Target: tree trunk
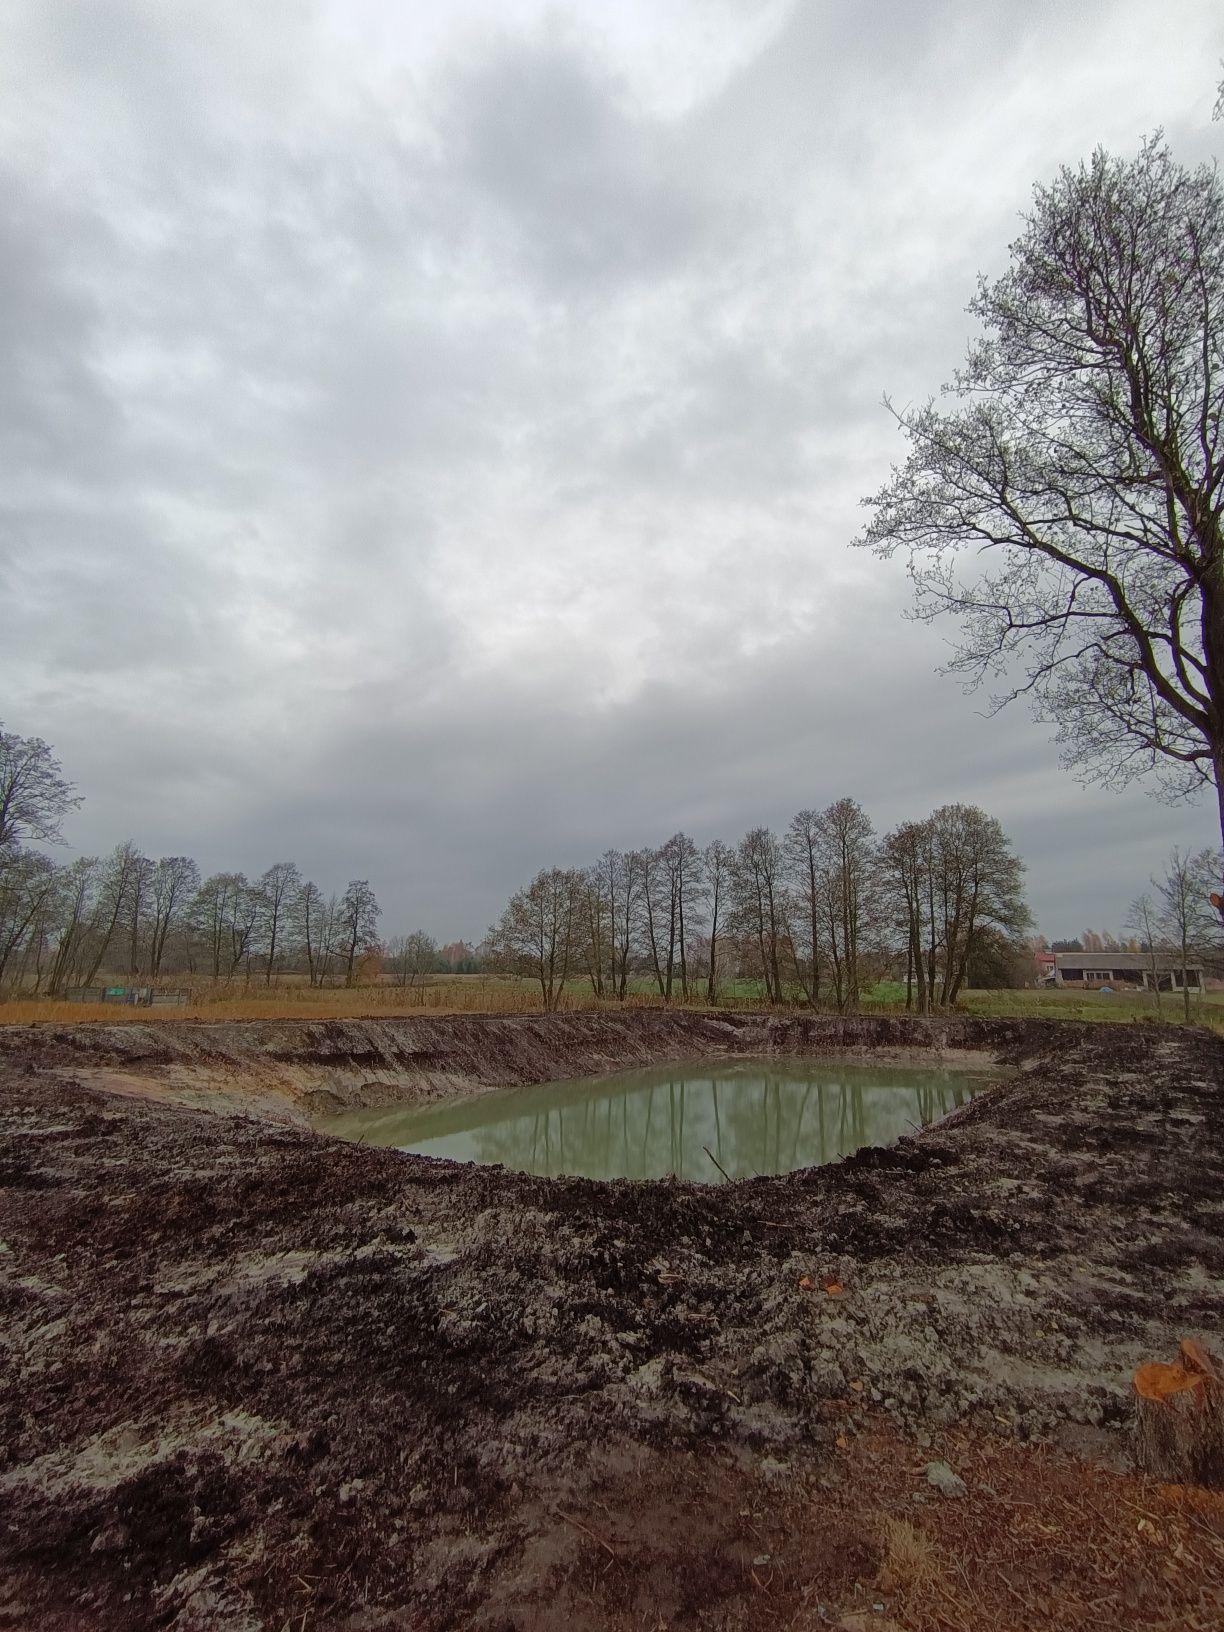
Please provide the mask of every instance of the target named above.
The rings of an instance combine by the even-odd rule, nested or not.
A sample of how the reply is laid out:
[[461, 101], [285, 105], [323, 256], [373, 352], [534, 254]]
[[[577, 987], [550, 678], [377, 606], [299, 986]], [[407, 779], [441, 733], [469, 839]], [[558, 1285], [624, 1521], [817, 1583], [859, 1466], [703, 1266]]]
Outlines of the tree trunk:
[[1181, 973], [1183, 997], [1184, 1022], [1188, 1026], [1191, 1020], [1190, 992], [1188, 982], [1188, 946], [1185, 931], [1185, 909], [1183, 909], [1183, 924], [1181, 940]]
[[265, 984], [270, 986], [272, 979], [273, 968], [275, 959], [279, 926], [279, 908], [274, 908], [270, 926], [270, 935]]
[[1136, 1410], [1133, 1443], [1135, 1462], [1141, 1471], [1169, 1483], [1190, 1483], [1224, 1489], [1224, 1384], [1218, 1363], [1194, 1339], [1181, 1342], [1178, 1360], [1172, 1364], [1153, 1362], [1140, 1367], [1134, 1375]]
[[680, 965], [682, 1000], [687, 1003], [689, 996], [686, 938], [683, 887], [681, 886], [678, 902], [678, 938]]
[[665, 981], [663, 994], [665, 1003], [670, 1004], [672, 995], [674, 959], [675, 955], [677, 922], [676, 913], [676, 889], [673, 882], [670, 899], [668, 931], [668, 944]]

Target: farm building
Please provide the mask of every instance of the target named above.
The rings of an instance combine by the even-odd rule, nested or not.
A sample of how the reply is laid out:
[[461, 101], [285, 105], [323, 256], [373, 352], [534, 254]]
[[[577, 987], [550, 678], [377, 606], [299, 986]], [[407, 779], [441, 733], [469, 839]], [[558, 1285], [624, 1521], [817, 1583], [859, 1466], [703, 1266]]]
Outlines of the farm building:
[[[1053, 971], [1045, 977], [1044, 983], [1097, 989], [1106, 985], [1121, 989], [1132, 988], [1151, 990], [1156, 983], [1164, 991], [1182, 991], [1183, 973], [1180, 962], [1166, 954], [1156, 953], [1154, 982], [1151, 954], [1117, 951], [1055, 953]], [[1185, 970], [1185, 984], [1191, 991], [1202, 991], [1204, 983], [1204, 972], [1201, 966], [1191, 963]]]

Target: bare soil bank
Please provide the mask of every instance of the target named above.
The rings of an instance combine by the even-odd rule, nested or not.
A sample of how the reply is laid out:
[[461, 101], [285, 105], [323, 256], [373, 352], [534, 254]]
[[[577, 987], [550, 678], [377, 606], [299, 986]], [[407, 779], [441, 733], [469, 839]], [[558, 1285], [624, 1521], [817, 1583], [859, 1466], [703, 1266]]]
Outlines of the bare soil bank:
[[[970, 1052], [976, 1057], [1012, 1047], [1017, 1034], [1014, 1022], [876, 1017], [779, 1016], [631, 1009], [562, 1015], [464, 1016], [265, 1022], [172, 1022], [0, 1028], [0, 1068], [68, 1069], [80, 1083], [217, 1110], [297, 1122], [348, 1108], [433, 1100], [475, 1090], [573, 1078], [664, 1061], [731, 1055], [853, 1053], [954, 1058]], [[1023, 1028], [1032, 1047], [1063, 1034], [1060, 1022], [1036, 1022]]]
[[[473, 1628], [834, 1626], [863, 1609], [874, 1627], [1224, 1626], [1224, 1500], [1163, 1491], [1121, 1473], [1132, 1368], [1191, 1334], [1218, 1348], [1224, 1328], [1224, 1043], [1205, 1034], [1050, 1023], [779, 1020], [645, 1013], [544, 1018], [51, 1028], [0, 1037], [0, 1627], [34, 1628]], [[851, 1048], [977, 1050], [1018, 1069], [998, 1087], [923, 1136], [824, 1169], [721, 1188], [543, 1180], [335, 1144], [289, 1123], [316, 1109], [591, 1072], [667, 1057]], [[960, 1501], [936, 1495], [921, 1468], [946, 1456], [970, 1485]]]

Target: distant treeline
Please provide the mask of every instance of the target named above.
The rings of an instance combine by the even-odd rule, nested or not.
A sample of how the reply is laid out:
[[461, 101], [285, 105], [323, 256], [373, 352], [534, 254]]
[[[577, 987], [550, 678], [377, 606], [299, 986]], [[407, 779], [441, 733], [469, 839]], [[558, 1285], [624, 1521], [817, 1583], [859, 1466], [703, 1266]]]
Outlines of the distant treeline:
[[156, 980], [174, 974], [201, 974], [222, 979], [298, 971], [314, 986], [341, 978], [352, 984], [364, 960], [376, 956], [379, 905], [367, 879], [350, 880], [343, 893], [326, 894], [291, 861], [276, 862], [253, 881], [240, 872], [221, 872], [202, 879], [196, 861], [183, 855], [151, 859], [130, 842], [121, 843], [107, 857], [85, 857], [63, 866], [29, 843], [58, 842], [64, 816], [81, 803], [46, 742], [0, 730], [0, 991], [16, 989], [56, 996], [71, 988], [91, 986], [102, 972]]
[[291, 861], [277, 861], [256, 878], [225, 871], [204, 878], [190, 856], [151, 858], [126, 841], [105, 857], [85, 857], [63, 866], [29, 844], [58, 841], [63, 815], [80, 803], [46, 743], [0, 731], [0, 989], [56, 995], [93, 984], [102, 972], [156, 981], [183, 974], [249, 981], [294, 973], [317, 985], [389, 974], [407, 985], [434, 973], [499, 969], [536, 979], [546, 1006], [554, 1009], [568, 983], [587, 980], [596, 996], [621, 1000], [645, 983], [665, 1001], [716, 997], [731, 981], [755, 981], [768, 1000], [854, 1010], [863, 992], [886, 974], [905, 980], [908, 1006], [924, 1011], [951, 1005], [965, 984], [1009, 985], [1029, 916], [1022, 894], [1023, 867], [997, 820], [974, 806], [951, 804], [878, 838], [865, 811], [850, 797], [796, 815], [783, 835], [756, 827], [733, 847], [718, 839], [701, 849], [682, 832], [655, 848], [607, 852], [589, 867], [547, 869], [513, 896], [481, 948], [443, 947], [421, 931], [378, 943], [379, 904], [367, 879], [351, 879], [342, 893], [325, 893]]
[[682, 832], [655, 848], [607, 852], [589, 867], [546, 869], [513, 897], [489, 932], [487, 954], [495, 966], [537, 979], [546, 1008], [555, 1008], [567, 983], [584, 980], [598, 996], [622, 1000], [644, 977], [664, 1001], [716, 997], [732, 980], [756, 981], [767, 999], [854, 1011], [863, 992], [887, 973], [905, 981], [907, 1006], [924, 1012], [951, 1005], [965, 984], [1010, 985], [1018, 951], [1015, 939], [1031, 925], [1022, 890], [1023, 867], [997, 820], [976, 807], [950, 803], [877, 839], [870, 817], [849, 797], [821, 809], [799, 811], [783, 835], [755, 827], [734, 847], [718, 839], [701, 849]]
[[103, 858], [85, 857], [63, 867], [36, 850], [9, 845], [0, 852], [0, 987], [57, 996], [72, 988], [92, 986], [102, 972], [156, 981], [179, 973], [270, 981], [275, 973], [299, 972], [315, 986], [339, 979], [352, 983], [377, 945], [378, 904], [368, 880], [351, 880], [342, 894], [326, 894], [290, 861], [277, 862], [253, 881], [240, 872], [219, 872], [202, 879], [196, 862], [185, 855], [151, 859], [128, 841]]

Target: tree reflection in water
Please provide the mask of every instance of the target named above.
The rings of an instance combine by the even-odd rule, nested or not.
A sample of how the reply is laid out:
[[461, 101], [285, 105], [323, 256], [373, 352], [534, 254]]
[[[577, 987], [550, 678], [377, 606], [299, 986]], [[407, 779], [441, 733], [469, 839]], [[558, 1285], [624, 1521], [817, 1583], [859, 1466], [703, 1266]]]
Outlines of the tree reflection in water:
[[792, 1170], [836, 1160], [868, 1144], [885, 1145], [967, 1103], [988, 1079], [955, 1072], [823, 1059], [771, 1058], [703, 1061], [619, 1073], [609, 1077], [496, 1091], [433, 1107], [354, 1112], [319, 1123], [323, 1132], [457, 1160], [493, 1163], [539, 1175], [581, 1174], [598, 1178], [659, 1178], [672, 1174], [695, 1181], [722, 1182], [719, 1165], [733, 1178]]

